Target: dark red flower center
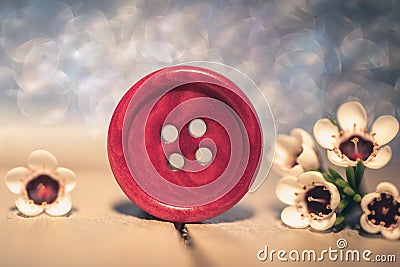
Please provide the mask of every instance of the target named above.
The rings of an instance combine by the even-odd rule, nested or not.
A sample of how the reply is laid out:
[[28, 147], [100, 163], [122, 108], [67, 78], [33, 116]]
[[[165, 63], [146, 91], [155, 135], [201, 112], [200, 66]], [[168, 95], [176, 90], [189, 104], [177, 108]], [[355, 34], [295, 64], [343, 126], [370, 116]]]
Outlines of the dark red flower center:
[[364, 161], [373, 153], [374, 145], [371, 141], [367, 140], [366, 140], [360, 136], [354, 135], [349, 138], [340, 144], [339, 147], [340, 151], [350, 159], [355, 161], [359, 159], [363, 160]]
[[58, 181], [54, 179], [48, 175], [43, 174], [36, 177], [29, 182], [26, 187], [28, 198], [34, 202], [35, 204], [40, 205], [45, 202], [45, 203], [50, 204], [54, 202], [57, 199], [60, 186]]
[[375, 225], [381, 225], [387, 228], [398, 223], [398, 219], [400, 215], [400, 204], [394, 199], [393, 195], [386, 193], [381, 193], [379, 197], [374, 198], [372, 202], [368, 204], [368, 208], [371, 212], [368, 216], [368, 220]]
[[329, 214], [333, 211], [332, 210], [330, 206], [331, 196], [330, 192], [327, 187], [323, 186], [316, 186], [306, 192], [305, 197], [305, 201], [307, 204], [307, 208], [309, 213], [311, 214], [315, 214], [320, 216]]

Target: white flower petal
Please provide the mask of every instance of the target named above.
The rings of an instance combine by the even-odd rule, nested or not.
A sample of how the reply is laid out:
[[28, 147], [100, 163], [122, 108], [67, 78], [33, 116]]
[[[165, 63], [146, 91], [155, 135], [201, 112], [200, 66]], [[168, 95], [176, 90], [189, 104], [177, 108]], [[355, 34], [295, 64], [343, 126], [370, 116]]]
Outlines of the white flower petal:
[[285, 135], [280, 135], [277, 137], [275, 154], [273, 162], [276, 167], [280, 173], [287, 173], [287, 170], [292, 168], [296, 163], [296, 156], [300, 153], [302, 149], [300, 144], [298, 144], [295, 138]]
[[58, 163], [55, 157], [49, 152], [45, 150], [36, 150], [31, 153], [28, 159], [28, 166], [33, 169], [37, 169], [44, 168], [49, 170], [53, 170], [57, 168], [58, 164]]
[[291, 156], [286, 150], [280, 149], [276, 149], [273, 160], [273, 164], [280, 167], [287, 166], [291, 163], [289, 162], [292, 161]]
[[368, 222], [367, 216], [368, 215], [364, 214], [360, 217], [360, 225], [363, 229], [365, 231], [369, 233], [374, 234], [378, 233], [380, 231], [380, 227], [372, 224]]
[[326, 218], [317, 220], [315, 219], [311, 220], [310, 223], [311, 228], [316, 229], [314, 230], [322, 231], [326, 230], [330, 228], [335, 224], [336, 218], [336, 214], [334, 213], [330, 216]]
[[297, 177], [301, 174], [305, 172], [304, 171], [303, 167], [299, 165], [296, 165], [292, 168], [287, 168], [283, 167], [278, 170], [278, 172], [282, 175], [289, 175]]
[[393, 116], [387, 115], [383, 115], [385, 116], [381, 116], [374, 121], [371, 132], [376, 134], [374, 137], [374, 141], [378, 143], [379, 146], [382, 146], [390, 142], [397, 134], [399, 130], [399, 124], [397, 120]]
[[275, 152], [275, 153], [273, 161], [274, 166], [277, 167], [278, 170], [281, 169], [283, 170], [291, 168], [295, 162], [293, 156], [287, 153], [287, 151], [277, 149]]
[[387, 182], [382, 182], [378, 184], [376, 188], [377, 192], [387, 192], [391, 194], [395, 198], [397, 198], [399, 196], [399, 192], [396, 186], [391, 183]]
[[316, 122], [313, 129], [315, 139], [323, 148], [328, 149], [333, 149], [334, 145], [335, 138], [332, 136], [338, 136], [339, 132], [337, 126], [333, 124], [330, 120], [325, 118], [326, 119], [321, 119]]
[[17, 194], [21, 193], [23, 191], [23, 187], [24, 183], [20, 179], [25, 179], [28, 173], [29, 173], [28, 169], [27, 169], [23, 167], [18, 167], [13, 169], [12, 169], [7, 173], [5, 178], [5, 182], [9, 190], [14, 193]]
[[295, 204], [296, 193], [298, 193], [301, 189], [300, 185], [297, 182], [297, 178], [293, 176], [286, 176], [282, 178], [281, 178], [277, 185], [275, 192], [279, 200], [286, 204], [291, 205]]
[[66, 168], [60, 167], [56, 169], [56, 174], [58, 175], [59, 179], [64, 180], [65, 189], [65, 193], [67, 193], [71, 192], [74, 188], [76, 184], [76, 177], [75, 173], [71, 170]]
[[400, 228], [396, 228], [392, 230], [386, 229], [385, 228], [381, 229], [381, 232], [382, 236], [388, 239], [392, 240], [396, 240], [400, 238]]
[[341, 128], [346, 131], [350, 131], [354, 129], [354, 124], [356, 124], [356, 129], [359, 130], [363, 130], [367, 125], [367, 114], [362, 104], [356, 101], [352, 101], [344, 103], [338, 108], [337, 114], [338, 122]]
[[392, 154], [391, 148], [389, 146], [385, 146], [385, 147], [379, 149], [378, 153], [377, 153], [376, 157], [372, 157], [365, 162], [365, 166], [371, 169], [378, 169], [383, 167], [390, 161]]
[[380, 193], [374, 192], [366, 195], [362, 198], [360, 206], [364, 212], [364, 213], [369, 214], [370, 212], [369, 208], [368, 210], [368, 205], [377, 197], [381, 194], [378, 194]]
[[299, 176], [298, 180], [297, 180], [299, 184], [304, 185], [311, 185], [314, 183], [320, 184], [324, 184], [326, 183], [321, 173], [314, 171], [310, 171], [304, 173]]
[[334, 184], [327, 182], [326, 183], [326, 184], [328, 187], [331, 194], [331, 199], [330, 203], [332, 210], [335, 210], [338, 206], [340, 202], [340, 194], [337, 188]]
[[339, 156], [336, 152], [332, 151], [327, 151], [327, 156], [330, 162], [334, 164], [335, 165], [343, 167], [354, 166], [357, 164], [355, 163], [357, 162], [349, 160], [345, 155], [343, 158]]
[[34, 204], [30, 204], [27, 200], [21, 197], [22, 198], [18, 198], [15, 203], [18, 210], [23, 214], [27, 216], [34, 216], [38, 215], [43, 212], [43, 206]]
[[302, 150], [301, 143], [299, 142], [294, 138], [290, 136], [286, 135], [278, 135], [276, 138], [276, 150], [281, 151], [283, 151], [288, 154], [292, 156], [298, 155], [301, 151]]
[[301, 144], [305, 144], [314, 149], [315, 149], [315, 144], [313, 139], [311, 135], [306, 131], [300, 128], [294, 128], [290, 133], [290, 135], [297, 139]]
[[294, 228], [304, 228], [308, 226], [310, 222], [310, 220], [308, 216], [301, 216], [301, 212], [294, 206], [288, 206], [282, 211], [281, 216], [281, 220], [287, 225]]
[[70, 211], [72, 207], [72, 203], [71, 198], [68, 194], [64, 198], [60, 199], [58, 203], [51, 204], [45, 211], [48, 214], [54, 216], [61, 216], [66, 214]]
[[297, 159], [297, 163], [298, 163], [302, 166], [307, 170], [314, 169], [318, 169], [319, 167], [319, 159], [317, 154], [315, 150], [307, 145], [303, 145], [303, 151], [299, 156]]

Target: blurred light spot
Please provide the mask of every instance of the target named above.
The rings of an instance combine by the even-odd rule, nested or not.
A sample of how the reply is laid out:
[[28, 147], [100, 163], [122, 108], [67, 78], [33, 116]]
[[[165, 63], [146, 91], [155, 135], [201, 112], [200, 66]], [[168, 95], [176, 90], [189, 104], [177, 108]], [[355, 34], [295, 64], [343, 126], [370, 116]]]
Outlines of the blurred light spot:
[[342, 54], [346, 63], [350, 64], [354, 70], [361, 70], [381, 67], [388, 62], [387, 55], [387, 48], [380, 46], [374, 42], [364, 39], [360, 39], [348, 40], [351, 38], [345, 38], [340, 48]]
[[29, 119], [44, 125], [54, 123], [59, 121], [63, 117], [67, 110], [69, 106], [69, 102], [70, 98], [68, 94], [61, 93], [56, 89], [49, 86], [33, 92], [27, 92], [22, 90], [18, 91], [18, 106], [22, 113]]

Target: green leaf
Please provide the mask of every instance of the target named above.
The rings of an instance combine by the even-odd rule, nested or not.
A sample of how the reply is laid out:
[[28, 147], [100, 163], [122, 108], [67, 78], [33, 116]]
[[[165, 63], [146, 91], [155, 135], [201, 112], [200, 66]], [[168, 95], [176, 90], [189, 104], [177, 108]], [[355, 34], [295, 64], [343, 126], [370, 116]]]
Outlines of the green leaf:
[[335, 179], [331, 177], [328, 173], [323, 173], [323, 176], [326, 181], [334, 184], [335, 183]]
[[334, 182], [334, 183], [337, 187], [342, 188], [349, 187], [347, 182], [345, 180], [341, 179], [336, 179]]
[[346, 216], [339, 216], [336, 218], [335, 225], [339, 225], [340, 224], [344, 221], [345, 217]]
[[333, 169], [334, 168], [329, 167], [328, 170], [331, 176], [335, 179], [340, 179], [344, 180], [343, 179], [340, 174]]
[[357, 203], [361, 202], [362, 198], [359, 194], [355, 194], [353, 197], [353, 201]]
[[355, 191], [349, 186], [347, 186], [343, 188], [343, 193], [344, 193], [349, 196], [351, 197], [355, 195]]
[[344, 188], [344, 187], [348, 186], [348, 185], [347, 181], [344, 180], [339, 173], [334, 170], [333, 168], [329, 167], [328, 170], [331, 176], [334, 180], [334, 184], [338, 187], [340, 188]]
[[340, 210], [342, 210], [346, 208], [349, 203], [349, 200], [345, 198], [346, 199], [342, 199], [339, 204], [338, 206]]
[[355, 189], [356, 189], [355, 182], [355, 175], [354, 168], [352, 166], [348, 166], [346, 169], [346, 174], [347, 180], [352, 188]]
[[358, 162], [355, 169], [355, 188], [357, 191], [361, 183], [364, 173], [365, 167], [362, 161], [358, 161]]

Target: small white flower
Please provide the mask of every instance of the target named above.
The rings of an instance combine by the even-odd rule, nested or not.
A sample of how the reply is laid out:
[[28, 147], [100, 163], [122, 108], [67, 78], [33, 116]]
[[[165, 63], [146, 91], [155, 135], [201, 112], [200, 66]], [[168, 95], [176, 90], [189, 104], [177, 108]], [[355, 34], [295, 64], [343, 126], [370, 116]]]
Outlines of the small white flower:
[[277, 197], [284, 203], [290, 205], [281, 212], [281, 220], [288, 226], [296, 228], [304, 228], [308, 226], [316, 230], [326, 230], [333, 226], [336, 220], [336, 215], [335, 211], [339, 205], [340, 199], [340, 195], [336, 186], [331, 183], [325, 181], [321, 173], [313, 171], [309, 171], [302, 174], [297, 178], [293, 176], [287, 176], [282, 178], [277, 185], [276, 192]]
[[312, 137], [304, 129], [296, 128], [291, 131], [290, 135], [278, 135], [276, 139], [276, 150], [273, 165], [275, 170], [282, 175], [289, 175], [298, 176], [303, 173], [312, 169], [318, 169], [320, 166], [319, 156]]
[[360, 218], [360, 225], [366, 232], [373, 233], [381, 233], [383, 237], [395, 240], [400, 238], [400, 199], [398, 190], [393, 184], [386, 182], [382, 182], [376, 187], [376, 192], [370, 193], [364, 196], [361, 202], [361, 206], [364, 214]]
[[10, 170], [6, 175], [5, 181], [7, 186], [11, 192], [22, 195], [15, 202], [16, 206], [21, 213], [27, 216], [36, 216], [43, 212], [53, 216], [61, 216], [66, 214], [71, 210], [72, 206], [71, 198], [69, 194], [75, 186], [76, 182], [76, 177], [73, 171], [66, 168], [58, 167], [58, 163], [55, 157], [47, 151], [43, 150], [36, 150], [29, 155], [28, 162], [28, 168], [22, 167], [18, 167]]
[[387, 164], [391, 158], [392, 153], [390, 146], [384, 146], [396, 136], [399, 129], [399, 123], [393, 116], [387, 115], [381, 116], [375, 120], [370, 133], [367, 132], [367, 115], [365, 109], [359, 102], [351, 101], [343, 104], [338, 108], [337, 115], [338, 121], [341, 131], [327, 118], [318, 120], [314, 126], [314, 135], [318, 143], [327, 150], [328, 159], [335, 165], [344, 167], [351, 166], [355, 166], [359, 160], [363, 161], [365, 166], [372, 169], [377, 169], [381, 168]]

